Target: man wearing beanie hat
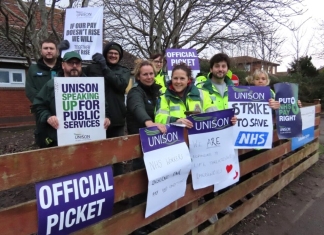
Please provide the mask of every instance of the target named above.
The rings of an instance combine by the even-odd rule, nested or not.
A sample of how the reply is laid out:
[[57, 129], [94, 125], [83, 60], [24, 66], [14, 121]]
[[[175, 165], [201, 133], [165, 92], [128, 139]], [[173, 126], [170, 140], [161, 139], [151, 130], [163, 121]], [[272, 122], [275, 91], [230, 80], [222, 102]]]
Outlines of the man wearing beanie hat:
[[128, 85], [130, 78], [130, 71], [128, 68], [124, 67], [119, 64], [120, 61], [123, 57], [123, 51], [122, 46], [114, 42], [110, 42], [104, 47], [103, 54], [98, 53], [94, 54], [92, 58], [95, 63], [91, 64], [84, 69], [85, 74], [89, 77], [94, 77], [103, 76], [105, 80], [105, 98], [110, 110], [109, 111], [111, 119], [111, 124], [107, 130], [107, 138], [122, 136], [124, 135], [125, 118], [126, 114], [125, 97], [125, 91]]
[[[58, 119], [56, 116], [55, 91], [54, 88], [54, 79], [52, 79], [47, 82], [39, 92], [34, 99], [33, 104], [36, 114], [37, 120], [42, 123], [41, 136], [41, 141], [42, 145], [39, 147], [43, 148], [57, 146], [57, 130], [60, 124]], [[82, 71], [82, 60], [81, 55], [74, 51], [70, 51], [65, 54], [62, 60], [62, 67], [63, 71], [60, 71], [57, 75], [57, 77], [87, 77]], [[104, 127], [107, 129], [110, 124], [109, 115], [109, 111], [106, 103], [105, 112]]]

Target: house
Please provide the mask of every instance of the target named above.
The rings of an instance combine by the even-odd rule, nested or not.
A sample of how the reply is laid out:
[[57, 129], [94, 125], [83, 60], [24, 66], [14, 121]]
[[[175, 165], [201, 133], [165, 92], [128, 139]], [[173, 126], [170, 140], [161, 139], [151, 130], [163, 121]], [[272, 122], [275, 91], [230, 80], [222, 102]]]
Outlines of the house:
[[262, 69], [266, 71], [270, 74], [276, 74], [277, 72], [277, 67], [281, 64], [271, 62], [264, 60], [248, 56], [240, 56], [236, 57], [232, 57], [231, 60], [232, 67], [243, 70], [252, 74], [255, 70], [260, 69]]

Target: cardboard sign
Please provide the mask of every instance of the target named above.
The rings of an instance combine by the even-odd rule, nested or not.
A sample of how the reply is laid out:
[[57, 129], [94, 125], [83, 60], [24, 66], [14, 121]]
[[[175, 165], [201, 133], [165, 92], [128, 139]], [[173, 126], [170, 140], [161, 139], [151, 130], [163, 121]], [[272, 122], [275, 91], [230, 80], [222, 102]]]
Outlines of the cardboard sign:
[[[234, 115], [234, 109], [228, 109], [221, 111], [199, 114], [188, 117], [189, 120], [193, 122], [194, 127], [189, 129], [188, 130], [189, 146], [192, 163], [192, 180], [194, 189], [198, 189], [213, 185], [221, 184], [226, 187], [238, 181], [240, 172], [238, 161], [238, 152], [234, 148], [234, 142], [233, 127], [230, 120]], [[216, 187], [218, 191], [220, 189]]]
[[286, 139], [301, 136], [302, 134], [302, 124], [301, 113], [298, 104], [298, 84], [290, 83], [278, 83], [274, 85], [276, 93], [275, 99], [280, 102], [280, 108], [276, 112], [276, 116], [277, 132], [279, 139]]
[[66, 9], [65, 21], [64, 30], [64, 39], [69, 41], [70, 47], [68, 50], [62, 51], [62, 59], [66, 52], [75, 51], [80, 54], [83, 60], [92, 60], [92, 56], [96, 53], [102, 53], [103, 37], [103, 7], [88, 7], [86, 8], [70, 8]]
[[253, 86], [228, 86], [228, 99], [229, 107], [234, 108], [238, 120], [237, 125], [234, 126], [235, 148], [240, 149], [249, 149], [253, 148], [264, 149], [270, 149], [272, 146], [273, 132], [272, 111], [268, 104], [271, 97], [270, 89], [269, 87]]
[[188, 148], [184, 140], [183, 127], [180, 127], [171, 125], [167, 125], [167, 133], [163, 134], [156, 127], [144, 128], [140, 128], [140, 136], [146, 169], [149, 181], [148, 185], [147, 202], [145, 217], [146, 218], [151, 215], [160, 210], [181, 197], [184, 196], [186, 188], [186, 181], [188, 177], [191, 165], [191, 161]]
[[58, 146], [60, 146], [105, 139], [106, 137], [106, 131], [104, 128], [105, 110], [104, 77], [54, 77], [56, 114], [59, 122], [59, 127], [57, 130], [58, 142]]
[[167, 63], [168, 75], [170, 79], [171, 77], [172, 70], [174, 66], [174, 65], [178, 64], [183, 63], [187, 64], [191, 69], [193, 78], [196, 78], [197, 74], [200, 72], [200, 68], [198, 55], [196, 50], [194, 49], [166, 49], [166, 55]]
[[111, 216], [114, 202], [114, 191], [112, 170], [111, 165], [99, 168], [58, 178], [36, 183], [37, 210], [38, 214], [38, 235], [48, 235], [53, 234], [57, 235], [64, 234], [69, 234]]

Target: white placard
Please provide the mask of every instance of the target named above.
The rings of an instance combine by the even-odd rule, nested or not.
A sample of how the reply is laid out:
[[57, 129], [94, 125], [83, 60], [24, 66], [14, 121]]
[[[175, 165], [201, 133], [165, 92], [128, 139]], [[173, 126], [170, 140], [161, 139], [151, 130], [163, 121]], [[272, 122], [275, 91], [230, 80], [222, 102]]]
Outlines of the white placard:
[[148, 184], [147, 203], [145, 217], [146, 218], [170, 204], [185, 195], [186, 185], [186, 181], [188, 177], [191, 165], [191, 160], [188, 148], [183, 138], [183, 128], [181, 127], [167, 125], [167, 133], [163, 134], [158, 131], [156, 127], [146, 128], [140, 129], [140, 135], [144, 156], [144, 160], [149, 181]]
[[106, 137], [106, 130], [104, 129], [105, 109], [105, 102], [104, 81], [103, 77], [54, 77], [56, 112], [59, 123], [59, 127], [57, 131], [58, 146], [60, 146], [105, 139]]
[[269, 106], [269, 99], [271, 98], [270, 87], [252, 86], [228, 86], [228, 107], [234, 108], [237, 119], [237, 123], [234, 127], [234, 136], [235, 140], [234, 147], [237, 149], [249, 149], [253, 148], [262, 149], [272, 149], [273, 131], [272, 110]]
[[70, 47], [68, 50], [62, 51], [62, 58], [65, 53], [70, 51], [74, 51], [78, 52], [81, 56], [83, 60], [92, 60], [92, 56], [96, 53], [102, 53], [103, 37], [103, 7], [89, 7], [85, 8], [70, 8], [66, 9], [66, 13], [64, 29], [64, 39], [69, 41]]
[[233, 110], [230, 109], [226, 110], [196, 115], [188, 118], [193, 122], [194, 128], [189, 129], [188, 133], [190, 154], [192, 159], [192, 168], [191, 172], [193, 185], [194, 190], [207, 187], [211, 185], [217, 185], [222, 183], [228, 186], [238, 181], [240, 172], [238, 161], [238, 154], [234, 147], [234, 142], [233, 127], [230, 120], [233, 116]]

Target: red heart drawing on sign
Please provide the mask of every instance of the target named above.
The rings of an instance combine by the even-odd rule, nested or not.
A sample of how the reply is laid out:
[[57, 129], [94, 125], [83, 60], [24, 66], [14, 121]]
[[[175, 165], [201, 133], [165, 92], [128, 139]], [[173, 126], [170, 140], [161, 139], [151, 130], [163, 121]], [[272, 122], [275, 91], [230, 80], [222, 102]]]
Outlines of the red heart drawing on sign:
[[235, 173], [236, 175], [232, 178], [235, 180], [238, 176], [238, 172], [236, 170]]
[[228, 173], [232, 170], [233, 167], [232, 164], [228, 165], [226, 167], [227, 174]]

